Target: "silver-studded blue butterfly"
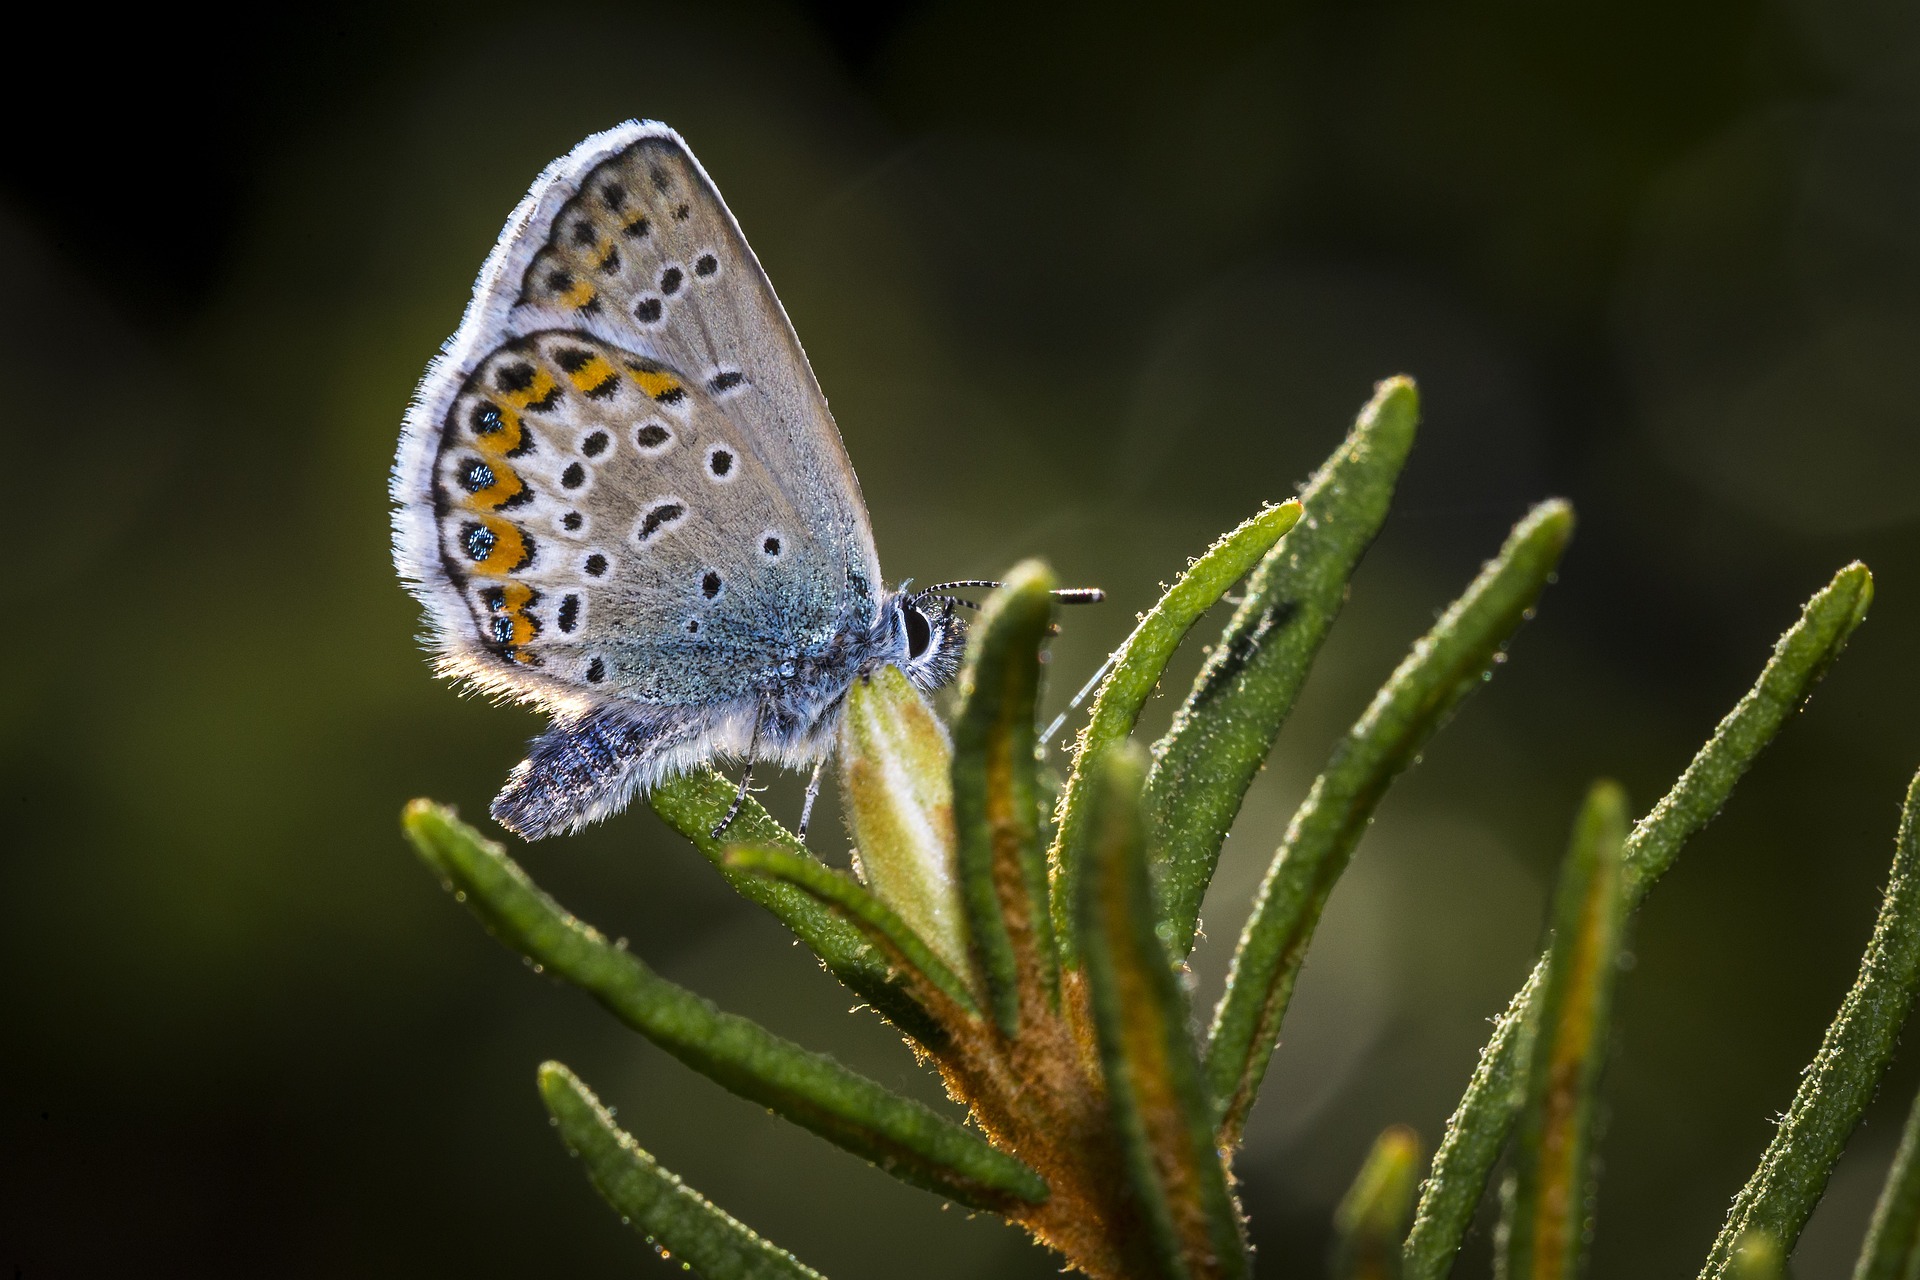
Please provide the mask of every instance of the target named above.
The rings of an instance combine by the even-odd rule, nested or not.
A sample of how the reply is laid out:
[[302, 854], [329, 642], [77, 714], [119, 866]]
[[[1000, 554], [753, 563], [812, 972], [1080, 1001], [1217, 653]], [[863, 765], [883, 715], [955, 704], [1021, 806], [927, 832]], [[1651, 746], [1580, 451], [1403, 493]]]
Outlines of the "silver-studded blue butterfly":
[[727, 755], [746, 760], [736, 813], [756, 759], [815, 768], [806, 803], [810, 809], [847, 689], [862, 672], [893, 662], [923, 689], [938, 686], [956, 672], [966, 631], [946, 590], [969, 584], [947, 583], [915, 593], [884, 589], [864, 501], [827, 406], [779, 300], [711, 180], [676, 133], [658, 122], [631, 122], [589, 138], [539, 176], [487, 258], [460, 326], [428, 369], [407, 414], [391, 483], [396, 566], [427, 614], [438, 669], [485, 692], [544, 708], [552, 719], [491, 806], [495, 819], [530, 840], [606, 818], [665, 777]]

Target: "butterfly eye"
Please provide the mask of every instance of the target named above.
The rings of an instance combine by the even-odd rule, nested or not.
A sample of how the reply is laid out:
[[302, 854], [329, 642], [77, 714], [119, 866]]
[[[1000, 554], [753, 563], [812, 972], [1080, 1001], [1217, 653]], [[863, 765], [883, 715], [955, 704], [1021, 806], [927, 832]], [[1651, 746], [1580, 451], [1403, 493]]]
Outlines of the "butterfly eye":
[[929, 622], [914, 604], [907, 604], [902, 607], [908, 643], [908, 656], [910, 660], [918, 660], [927, 650], [932, 640], [932, 630]]

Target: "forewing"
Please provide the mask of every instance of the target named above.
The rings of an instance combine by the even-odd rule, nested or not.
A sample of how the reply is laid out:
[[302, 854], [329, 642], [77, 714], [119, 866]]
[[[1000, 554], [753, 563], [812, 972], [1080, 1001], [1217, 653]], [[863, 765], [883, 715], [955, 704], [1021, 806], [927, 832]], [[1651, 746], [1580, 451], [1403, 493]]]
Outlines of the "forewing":
[[463, 325], [421, 386], [395, 470], [397, 559], [432, 613], [445, 665], [484, 687], [556, 706], [601, 688], [654, 703], [709, 702], [740, 695], [783, 645], [821, 640], [848, 617], [870, 618], [880, 577], [863, 502], [825, 403], [785, 314], [723, 201], [677, 135], [657, 124], [630, 124], [589, 140], [548, 170], [516, 212], [484, 270]]

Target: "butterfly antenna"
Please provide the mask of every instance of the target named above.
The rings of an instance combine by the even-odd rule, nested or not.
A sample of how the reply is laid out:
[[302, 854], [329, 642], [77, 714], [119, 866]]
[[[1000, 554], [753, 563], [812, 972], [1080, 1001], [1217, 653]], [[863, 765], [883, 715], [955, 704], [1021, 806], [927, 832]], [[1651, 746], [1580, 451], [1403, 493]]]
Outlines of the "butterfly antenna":
[[[1099, 603], [1105, 599], [1104, 591], [1097, 588], [1065, 588], [1053, 590], [1050, 594], [1061, 604], [1084, 604]], [[957, 589], [977, 588], [984, 589], [996, 589], [1005, 584], [994, 580], [957, 580], [930, 585], [921, 592], [920, 596], [935, 595]], [[964, 600], [957, 601], [969, 608], [978, 608]]]

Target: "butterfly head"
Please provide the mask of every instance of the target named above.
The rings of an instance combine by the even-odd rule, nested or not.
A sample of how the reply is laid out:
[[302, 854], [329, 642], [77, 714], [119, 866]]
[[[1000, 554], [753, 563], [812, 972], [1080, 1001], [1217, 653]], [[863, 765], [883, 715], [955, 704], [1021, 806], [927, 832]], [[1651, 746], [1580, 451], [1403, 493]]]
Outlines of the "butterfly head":
[[881, 618], [882, 642], [878, 647], [880, 660], [896, 665], [920, 688], [930, 690], [949, 682], [957, 672], [964, 652], [967, 629], [965, 621], [955, 613], [955, 605], [963, 602], [927, 591], [914, 594], [903, 587], [886, 602]]

